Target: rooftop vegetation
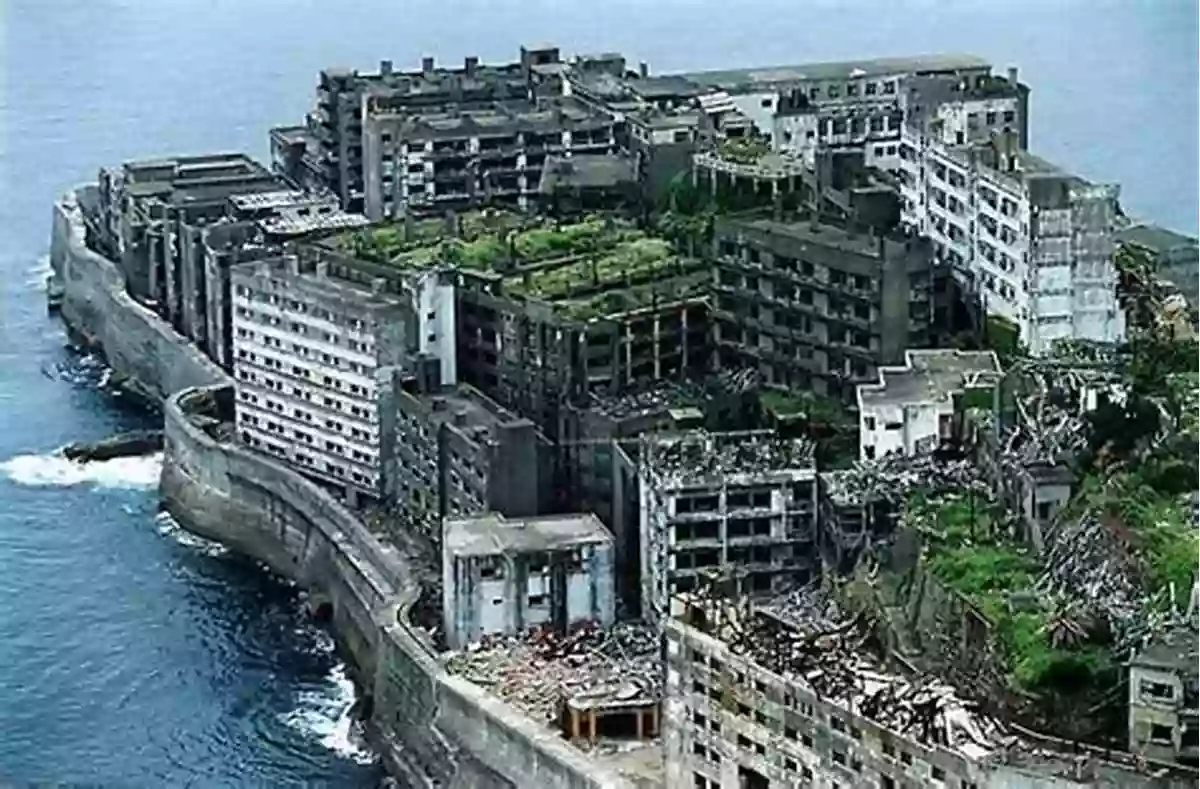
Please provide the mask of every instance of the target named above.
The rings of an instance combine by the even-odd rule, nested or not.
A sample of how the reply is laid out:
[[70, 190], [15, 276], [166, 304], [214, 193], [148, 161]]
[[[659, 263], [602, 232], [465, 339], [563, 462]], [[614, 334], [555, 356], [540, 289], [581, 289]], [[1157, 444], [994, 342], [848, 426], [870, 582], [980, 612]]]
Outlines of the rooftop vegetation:
[[564, 265], [526, 271], [506, 279], [506, 292], [552, 301], [615, 285], [635, 285], [639, 282], [683, 272], [683, 264], [674, 253], [670, 244], [663, 240], [639, 235], [631, 236], [610, 247], [590, 252], [583, 258]]
[[1061, 693], [1103, 687], [1112, 681], [1115, 664], [1102, 634], [1081, 616], [1076, 615], [1068, 602], [1036, 596], [1033, 586], [1042, 569], [1035, 556], [994, 529], [991, 506], [970, 496], [931, 499], [918, 492], [911, 495], [906, 518], [926, 535], [926, 566], [933, 576], [971, 601], [990, 621], [1008, 664], [1010, 681], [1018, 688], [1035, 693]]
[[822, 469], [846, 468], [858, 457], [858, 422], [842, 403], [834, 399], [809, 392], [800, 392], [778, 388], [766, 388], [759, 394], [760, 405], [767, 416], [778, 421], [783, 425], [797, 425], [801, 433], [814, 440], [817, 461]]
[[771, 152], [769, 142], [755, 137], [738, 137], [722, 139], [718, 152], [721, 157], [730, 161], [740, 164], [754, 164]]
[[587, 297], [556, 302], [562, 314], [569, 319], [583, 322], [651, 307], [657, 303], [662, 305], [683, 302], [699, 298], [706, 294], [710, 277], [706, 271], [693, 271], [682, 275], [654, 281], [641, 285], [602, 292]]

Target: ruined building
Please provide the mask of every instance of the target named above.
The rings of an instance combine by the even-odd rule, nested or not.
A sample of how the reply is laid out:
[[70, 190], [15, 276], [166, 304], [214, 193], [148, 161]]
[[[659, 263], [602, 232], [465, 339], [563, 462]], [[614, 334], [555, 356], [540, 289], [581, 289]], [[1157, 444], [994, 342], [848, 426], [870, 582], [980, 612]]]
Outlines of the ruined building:
[[1036, 355], [1045, 355], [1056, 341], [1073, 339], [1115, 344], [1125, 337], [1124, 316], [1117, 301], [1113, 254], [1116, 229], [1118, 186], [1092, 184], [1020, 149], [1016, 133], [1000, 134], [985, 143], [949, 147], [924, 129], [907, 126], [901, 152], [905, 223], [932, 240], [939, 260], [964, 272], [978, 284], [988, 314], [1000, 316], [1018, 328], [1021, 340]]
[[668, 617], [668, 600], [673, 593], [693, 588], [708, 569], [724, 566], [735, 567], [746, 593], [767, 594], [810, 579], [819, 568], [816, 555], [816, 473], [811, 442], [805, 439], [783, 439], [771, 434], [718, 434], [696, 431], [673, 435], [646, 435], [641, 440], [638, 462], [641, 589], [642, 614], [648, 619], [660, 623]]
[[1182, 788], [1194, 781], [1194, 774], [1138, 764], [1134, 759], [1098, 749], [1080, 750], [1067, 743], [1008, 728], [935, 678], [889, 668], [867, 649], [855, 622], [844, 618], [818, 591], [761, 604], [711, 593], [685, 593], [674, 598], [665, 629], [668, 680], [663, 723], [667, 789], [763, 789], [774, 786], [859, 787], [958, 787], [962, 789], [1043, 786], [1077, 789], [1099, 786]]
[[949, 319], [938, 301], [953, 289], [948, 270], [934, 266], [931, 248], [923, 238], [898, 239], [805, 219], [719, 218], [716, 222], [714, 248], [717, 267], [714, 302], [715, 340], [721, 366], [757, 368], [767, 382], [852, 402], [855, 383], [875, 380], [879, 366], [901, 363], [906, 349], [932, 346], [934, 321]]
[[953, 438], [955, 413], [963, 407], [962, 395], [982, 400], [985, 407], [992, 408], [993, 402], [999, 395], [998, 385], [1002, 372], [995, 354], [991, 351], [911, 350], [906, 353], [904, 366], [879, 368], [879, 383], [862, 384], [857, 387], [860, 451], [860, 459], [869, 460], [891, 453], [916, 454], [933, 450]]
[[491, 513], [470, 518], [449, 518], [444, 521], [442, 541], [443, 561], [443, 618], [448, 646], [457, 650], [488, 635], [518, 634], [534, 627], [549, 626], [561, 632], [585, 622], [608, 626], [614, 622], [613, 561], [612, 536], [593, 514], [558, 515], [510, 519]]

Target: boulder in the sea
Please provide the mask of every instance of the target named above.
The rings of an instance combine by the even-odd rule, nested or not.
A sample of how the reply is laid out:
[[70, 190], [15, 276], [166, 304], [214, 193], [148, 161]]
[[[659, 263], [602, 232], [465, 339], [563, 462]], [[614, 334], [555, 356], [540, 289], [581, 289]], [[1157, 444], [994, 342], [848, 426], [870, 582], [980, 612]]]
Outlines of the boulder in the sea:
[[107, 460], [120, 457], [144, 455], [162, 450], [163, 445], [163, 434], [161, 430], [140, 430], [124, 433], [94, 442], [75, 442], [63, 448], [62, 453], [69, 460], [84, 462]]

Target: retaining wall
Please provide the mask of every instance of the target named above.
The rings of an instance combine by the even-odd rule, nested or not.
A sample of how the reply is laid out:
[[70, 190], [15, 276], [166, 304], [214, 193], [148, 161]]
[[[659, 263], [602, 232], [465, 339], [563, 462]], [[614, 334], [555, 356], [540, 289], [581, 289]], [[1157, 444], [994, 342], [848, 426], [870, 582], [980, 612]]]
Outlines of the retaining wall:
[[152, 402], [158, 402], [168, 394], [188, 387], [214, 384], [227, 380], [224, 372], [186, 339], [127, 293], [123, 274], [116, 263], [88, 248], [80, 199], [96, 188], [90, 185], [66, 194], [54, 204], [50, 260], [53, 272], [65, 290], [61, 312], [69, 327], [88, 344], [101, 347], [112, 369], [125, 380], [123, 385]]
[[390, 769], [412, 785], [475, 788], [626, 789], [631, 784], [479, 687], [447, 674], [423, 634], [407, 626], [407, 612], [419, 594], [401, 555], [379, 543], [356, 516], [322, 488], [274, 460], [215, 437], [212, 428], [231, 413], [234, 391], [230, 378], [160, 318], [128, 296], [118, 265], [86, 248], [83, 215], [74, 192], [58, 202], [54, 210], [52, 265], [64, 288], [62, 314], [71, 329], [103, 350], [113, 371], [139, 392], [164, 404], [163, 504], [186, 528], [261, 561], [332, 605], [333, 627], [353, 657], [355, 680], [371, 695], [373, 716], [368, 728]]

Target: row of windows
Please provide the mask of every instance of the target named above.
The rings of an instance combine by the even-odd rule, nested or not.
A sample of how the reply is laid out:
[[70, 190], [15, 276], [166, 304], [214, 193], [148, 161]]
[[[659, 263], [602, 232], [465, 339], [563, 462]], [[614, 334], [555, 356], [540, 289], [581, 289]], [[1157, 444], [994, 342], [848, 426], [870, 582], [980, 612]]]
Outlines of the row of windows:
[[274, 294], [253, 290], [245, 286], [238, 286], [235, 291], [236, 295], [245, 298], [247, 301], [265, 303], [300, 314], [307, 314], [317, 319], [326, 321], [335, 325], [343, 325], [355, 331], [362, 331], [367, 327], [360, 318], [332, 311], [322, 307], [310, 305], [304, 302]]
[[[285, 446], [260, 437], [247, 430], [243, 430], [241, 434], [242, 443], [253, 448], [262, 449], [298, 465], [336, 477], [347, 478], [364, 487], [372, 487], [378, 482], [375, 476], [356, 470], [348, 470], [343, 466], [331, 461], [321, 461], [302, 451], [296, 450], [290, 453]], [[264, 429], [272, 430], [272, 423], [268, 423]], [[275, 433], [281, 433], [281, 429], [276, 429]]]
[[[345, 347], [360, 354], [370, 355], [374, 353], [374, 345], [369, 341], [337, 336], [333, 333], [293, 320], [283, 320], [274, 315], [244, 307], [238, 307], [238, 317], [256, 321], [261, 324], [273, 326], [285, 326], [281, 331], [288, 331], [301, 337], [311, 337], [317, 341]], [[275, 344], [278, 349], [283, 347], [280, 339], [263, 335], [263, 345]], [[238, 337], [254, 338], [254, 332], [239, 326]], [[292, 348], [297, 350], [304, 349], [304, 355], [308, 354], [311, 350], [293, 342]], [[320, 351], [312, 348], [311, 353], [316, 354]]]
[[[252, 370], [239, 366], [236, 371], [236, 376], [241, 380], [268, 389], [282, 393], [289, 393], [293, 396], [309, 402], [316, 402], [312, 391], [285, 382], [265, 374], [260, 374]], [[375, 409], [351, 403], [347, 403], [335, 398], [323, 394], [320, 405], [331, 410], [346, 412], [358, 419], [373, 423], [377, 417]]]
[[243, 362], [277, 371], [291, 377], [322, 385], [339, 393], [347, 393], [353, 396], [369, 400], [374, 398], [375, 394], [372, 387], [350, 382], [331, 375], [317, 375], [307, 368], [296, 364], [285, 364], [282, 359], [255, 353], [247, 348], [237, 348], [237, 359]]

